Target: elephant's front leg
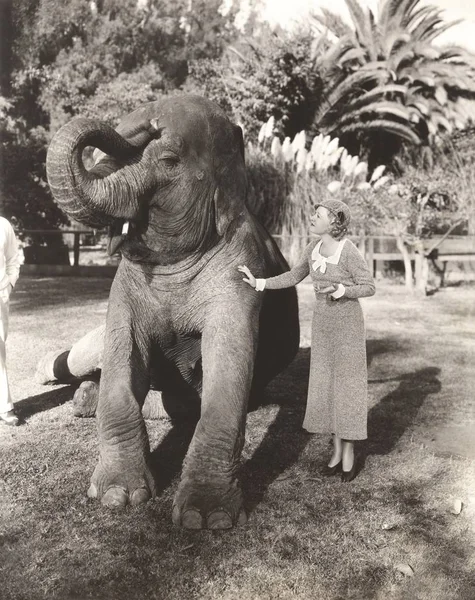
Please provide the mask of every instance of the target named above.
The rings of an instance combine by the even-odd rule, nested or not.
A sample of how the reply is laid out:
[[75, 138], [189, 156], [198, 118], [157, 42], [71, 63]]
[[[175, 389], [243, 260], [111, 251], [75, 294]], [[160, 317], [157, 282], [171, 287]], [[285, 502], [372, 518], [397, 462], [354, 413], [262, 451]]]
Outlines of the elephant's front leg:
[[253, 374], [253, 368], [257, 342], [257, 313], [251, 316], [242, 309], [228, 307], [210, 322], [205, 325], [202, 338], [203, 384], [201, 417], [198, 424], [185, 461], [181, 481], [174, 500], [173, 519], [175, 524], [188, 528], [225, 529], [246, 522], [246, 516], [242, 504], [242, 495], [236, 474], [244, 441], [247, 406]]
[[147, 464], [149, 449], [147, 433], [141, 411], [149, 386], [149, 367], [150, 345], [141, 332], [134, 329], [131, 318], [121, 310], [119, 315], [114, 315], [114, 307], [109, 307], [102, 375], [100, 384], [99, 399], [96, 415], [100, 452], [99, 462], [92, 476], [88, 496], [100, 499], [105, 506], [124, 506], [129, 503], [134, 505], [147, 501], [154, 493], [154, 480]]

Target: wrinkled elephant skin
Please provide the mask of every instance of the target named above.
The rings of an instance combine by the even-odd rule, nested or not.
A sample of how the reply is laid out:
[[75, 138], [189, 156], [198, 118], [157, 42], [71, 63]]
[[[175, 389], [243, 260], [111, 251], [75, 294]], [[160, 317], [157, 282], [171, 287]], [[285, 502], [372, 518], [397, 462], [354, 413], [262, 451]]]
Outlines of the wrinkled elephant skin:
[[[92, 332], [62, 356], [67, 363], [47, 366], [56, 378], [86, 375], [98, 366], [102, 367], [96, 412], [100, 453], [88, 494], [110, 507], [140, 504], [154, 495], [154, 482], [148, 465], [149, 443], [141, 410], [150, 387], [161, 391], [165, 408], [174, 417], [197, 406], [201, 413], [184, 464], [171, 515], [175, 524], [192, 529], [226, 529], [247, 521], [237, 474], [244, 439], [246, 414], [250, 394], [260, 394], [267, 383], [289, 363], [297, 352], [299, 339], [297, 303], [295, 289], [258, 293], [242, 281], [237, 265], [246, 264], [259, 278], [279, 274], [288, 268], [274, 241], [246, 207], [246, 173], [241, 129], [232, 124], [216, 105], [198, 96], [179, 96], [143, 106], [126, 117], [115, 131], [101, 122], [77, 117], [61, 129], [52, 140], [47, 157], [48, 180], [55, 198], [67, 214], [91, 227], [110, 226], [112, 236], [120, 246], [122, 258], [111, 288], [105, 332]], [[94, 167], [88, 172], [81, 161], [84, 147], [93, 145], [101, 151]], [[93, 411], [91, 404], [97, 385], [82, 386], [83, 411]], [[121, 235], [123, 222], [129, 221], [128, 234]]]

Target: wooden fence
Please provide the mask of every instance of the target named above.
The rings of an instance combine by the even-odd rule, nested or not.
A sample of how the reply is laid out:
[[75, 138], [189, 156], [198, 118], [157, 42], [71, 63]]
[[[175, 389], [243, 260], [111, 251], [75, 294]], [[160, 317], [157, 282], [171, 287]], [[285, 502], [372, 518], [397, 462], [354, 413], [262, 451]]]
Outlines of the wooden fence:
[[[99, 232], [87, 229], [80, 230], [67, 229], [63, 230], [26, 230], [22, 232], [25, 236], [34, 241], [39, 239], [43, 241], [50, 236], [62, 236], [61, 240], [66, 243], [70, 253], [72, 249], [72, 264], [67, 265], [49, 264], [23, 264], [23, 272], [38, 273], [48, 271], [52, 274], [71, 274], [86, 275], [114, 273], [116, 266], [81, 265], [81, 255], [98, 249], [98, 245], [93, 247], [80, 243], [87, 236], [96, 240], [102, 237], [104, 232]], [[470, 270], [475, 270], [475, 236], [450, 236], [446, 238], [436, 237], [426, 241], [424, 248], [426, 252], [436, 245], [436, 249], [430, 258], [445, 270], [448, 262], [469, 263]], [[396, 239], [390, 236], [371, 236], [364, 238], [352, 238], [359, 248], [369, 265], [373, 267], [373, 271], [376, 276], [381, 275], [386, 261], [402, 261], [402, 257], [397, 248]], [[274, 237], [280, 246], [284, 240], [284, 236], [276, 235]], [[413, 251], [410, 258], [414, 261], [415, 255]]]

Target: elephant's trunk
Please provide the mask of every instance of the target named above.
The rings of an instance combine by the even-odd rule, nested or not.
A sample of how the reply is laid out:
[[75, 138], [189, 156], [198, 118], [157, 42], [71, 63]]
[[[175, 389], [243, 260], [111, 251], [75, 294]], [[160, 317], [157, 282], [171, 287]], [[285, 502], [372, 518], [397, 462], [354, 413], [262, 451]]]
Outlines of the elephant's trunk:
[[[73, 219], [92, 227], [101, 227], [111, 224], [116, 218], [132, 219], [137, 215], [139, 198], [143, 195], [149, 183], [139, 162], [141, 151], [127, 141], [109, 126], [99, 121], [85, 118], [77, 117], [64, 126], [55, 134], [48, 150], [46, 165], [48, 181], [54, 198], [63, 210]], [[93, 146], [116, 159], [123, 167], [104, 177], [104, 173], [88, 172], [83, 163], [82, 156], [85, 146]]]

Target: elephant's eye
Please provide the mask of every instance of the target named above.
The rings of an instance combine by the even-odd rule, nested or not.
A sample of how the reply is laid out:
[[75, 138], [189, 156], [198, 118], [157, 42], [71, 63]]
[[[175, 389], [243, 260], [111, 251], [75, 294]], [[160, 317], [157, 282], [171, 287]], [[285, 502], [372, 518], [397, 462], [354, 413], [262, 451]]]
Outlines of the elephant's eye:
[[165, 155], [161, 157], [161, 161], [167, 169], [171, 169], [175, 168], [178, 164], [179, 160], [178, 156], [169, 154], [171, 155]]

